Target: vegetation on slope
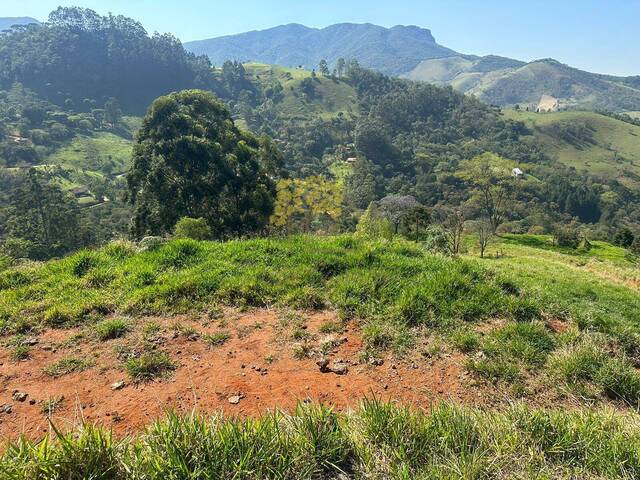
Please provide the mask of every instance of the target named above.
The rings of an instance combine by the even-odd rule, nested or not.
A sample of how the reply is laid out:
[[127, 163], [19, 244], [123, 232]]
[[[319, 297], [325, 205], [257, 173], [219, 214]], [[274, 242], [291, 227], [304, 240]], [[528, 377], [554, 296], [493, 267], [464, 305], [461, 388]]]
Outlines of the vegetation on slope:
[[536, 144], [550, 157], [566, 165], [606, 178], [623, 178], [635, 186], [640, 176], [640, 127], [605, 115], [589, 112], [562, 112], [539, 114], [525, 111], [505, 110], [505, 117], [518, 121], [524, 122], [531, 134], [531, 138], [524, 137], [524, 141], [530, 141]]
[[[150, 251], [137, 252], [131, 244], [116, 243], [97, 251], [86, 251], [45, 265], [16, 267], [0, 274], [0, 320], [4, 335], [18, 335], [42, 329], [91, 324], [112, 313], [134, 315], [207, 310], [223, 304], [247, 308], [277, 306], [305, 309], [336, 308], [343, 318], [359, 320], [366, 340], [365, 355], [374, 355], [377, 350], [392, 349], [400, 353], [411, 348], [420, 336], [429, 331], [468, 354], [467, 368], [481, 379], [500, 384], [526, 397], [552, 378], [570, 394], [580, 392], [594, 399], [614, 399], [636, 407], [640, 401], [640, 376], [632, 366], [640, 363], [640, 325], [637, 318], [640, 302], [636, 288], [625, 281], [611, 281], [606, 278], [612, 267], [599, 268], [597, 263], [581, 269], [574, 264], [574, 256], [525, 244], [540, 241], [535, 237], [506, 237], [500, 248], [514, 253], [498, 259], [485, 259], [481, 266], [476, 259], [454, 259], [430, 253], [418, 244], [404, 241], [373, 241], [351, 236], [331, 237], [296, 237], [285, 240], [268, 239], [222, 243], [176, 240]], [[601, 248], [629, 266], [613, 246]], [[586, 348], [592, 354], [586, 363], [572, 364], [583, 356]], [[608, 265], [606, 257], [595, 257]]]
[[207, 479], [232, 478], [259, 479], [367, 478], [420, 479], [487, 478], [556, 478], [560, 479], [635, 478], [640, 474], [640, 437], [638, 415], [615, 417], [607, 410], [577, 412], [536, 410], [517, 405], [502, 412], [490, 412], [445, 404], [437, 405], [430, 413], [416, 412], [367, 399], [358, 410], [342, 415], [320, 406], [300, 406], [294, 414], [275, 413], [256, 419], [246, 420], [169, 415], [135, 438], [119, 439], [102, 429], [86, 426], [70, 434], [55, 433], [50, 441], [33, 443], [26, 440], [10, 446], [0, 459], [0, 471], [6, 479], [117, 479], [158, 478]]

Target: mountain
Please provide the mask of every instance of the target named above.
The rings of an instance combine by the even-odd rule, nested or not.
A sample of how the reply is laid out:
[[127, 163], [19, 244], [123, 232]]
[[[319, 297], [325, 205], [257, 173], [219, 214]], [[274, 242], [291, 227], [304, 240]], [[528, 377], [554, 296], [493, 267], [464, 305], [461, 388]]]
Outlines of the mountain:
[[485, 102], [502, 106], [517, 105], [527, 106], [531, 109], [579, 109], [625, 111], [640, 111], [640, 77], [618, 77], [585, 72], [551, 59], [528, 62], [492, 55], [482, 57], [458, 53], [437, 43], [430, 31], [416, 26], [397, 26], [389, 29], [371, 24], [353, 24], [345, 23], [318, 29], [292, 24], [264, 30], [186, 43], [185, 48], [197, 54], [208, 55], [214, 64], [221, 65], [225, 60], [252, 61], [292, 67], [316, 68], [321, 59], [326, 59], [330, 67], [334, 66], [338, 58], [357, 59], [361, 65], [391, 75], [442, 85], [451, 85], [458, 91], [475, 95]]
[[0, 32], [7, 30], [13, 26], [18, 25], [39, 24], [40, 22], [34, 18], [28, 17], [0, 17]]
[[[411, 71], [404, 75], [405, 78], [443, 85], [452, 85], [456, 90], [473, 95], [488, 103], [499, 105], [512, 105], [519, 104], [535, 110], [539, 107], [544, 110], [574, 108], [598, 110], [628, 111], [637, 110], [640, 105], [640, 77], [619, 77], [589, 73], [569, 66], [552, 59], [543, 59], [527, 63], [495, 56], [480, 57], [462, 56], [424, 60]], [[540, 105], [543, 97], [553, 99], [549, 106]]]
[[291, 67], [301, 66], [307, 69], [316, 68], [321, 59], [326, 59], [330, 65], [335, 65], [338, 58], [357, 59], [362, 66], [378, 70], [386, 74], [398, 75], [412, 70], [424, 59], [448, 57], [458, 55], [454, 51], [438, 44], [429, 30], [414, 26], [397, 26], [389, 29], [371, 24], [342, 23], [320, 29], [312, 28], [297, 24], [291, 24], [264, 30], [186, 43], [184, 47], [194, 53], [208, 55], [213, 63], [219, 65], [226, 60], [254, 61]]

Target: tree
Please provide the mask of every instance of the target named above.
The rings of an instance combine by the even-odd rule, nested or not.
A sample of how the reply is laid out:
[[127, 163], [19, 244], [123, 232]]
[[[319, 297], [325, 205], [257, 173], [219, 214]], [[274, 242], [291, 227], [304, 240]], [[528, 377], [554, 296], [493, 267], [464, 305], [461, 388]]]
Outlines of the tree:
[[420, 206], [419, 202], [414, 197], [410, 196], [390, 195], [380, 200], [377, 204], [380, 214], [388, 220], [393, 227], [394, 233], [398, 235], [399, 228], [411, 211]]
[[493, 235], [492, 226], [486, 219], [474, 221], [472, 225], [472, 230], [476, 233], [478, 241], [478, 245], [480, 252], [480, 257], [483, 258], [492, 236]]
[[493, 235], [504, 219], [511, 202], [511, 176], [510, 161], [493, 153], [488, 152], [469, 160], [463, 161], [458, 176], [476, 188], [472, 200], [476, 203], [490, 223]]
[[327, 61], [325, 59], [321, 59], [319, 65], [319, 70], [322, 76], [329, 76], [330, 74], [330, 72]]
[[275, 190], [275, 167], [279, 158], [273, 158], [274, 150], [268, 139], [258, 139], [248, 132], [241, 132], [235, 125], [226, 107], [209, 92], [189, 90], [158, 98], [151, 106], [138, 133], [133, 153], [133, 165], [127, 177], [128, 199], [134, 206], [133, 233], [139, 237], [146, 235], [161, 235], [172, 231], [178, 220], [183, 217], [205, 218], [215, 239], [258, 232], [266, 223], [273, 210]]
[[203, 218], [193, 219], [195, 218], [184, 217], [178, 221], [174, 229], [174, 236], [177, 238], [188, 238], [196, 240], [209, 240], [211, 237], [211, 231], [205, 219]]
[[342, 77], [345, 73], [346, 67], [346, 63], [345, 59], [341, 57], [337, 60], [336, 67], [337, 77]]
[[274, 212], [271, 218], [271, 223], [277, 227], [283, 227], [288, 225], [297, 217], [301, 217], [304, 231], [310, 231], [313, 220], [322, 217], [328, 217], [334, 221], [342, 214], [343, 188], [341, 184], [330, 181], [321, 176], [314, 176], [303, 179], [283, 179], [278, 182], [276, 203]]
[[447, 253], [454, 256], [458, 255], [460, 252], [462, 244], [462, 238], [466, 218], [464, 210], [459, 209], [442, 209], [437, 212], [440, 219], [440, 223], [445, 241]]
[[11, 202], [7, 217], [6, 233], [9, 238], [20, 239], [29, 243], [34, 258], [41, 259], [64, 254], [83, 245], [85, 240], [81, 233], [79, 210], [76, 201], [57, 187], [50, 184], [43, 180], [35, 169], [30, 169], [23, 183], [12, 192]]
[[617, 231], [615, 237], [614, 235], [613, 243], [618, 246], [625, 248], [629, 248], [633, 244], [634, 240], [634, 236], [630, 229], [625, 226]]

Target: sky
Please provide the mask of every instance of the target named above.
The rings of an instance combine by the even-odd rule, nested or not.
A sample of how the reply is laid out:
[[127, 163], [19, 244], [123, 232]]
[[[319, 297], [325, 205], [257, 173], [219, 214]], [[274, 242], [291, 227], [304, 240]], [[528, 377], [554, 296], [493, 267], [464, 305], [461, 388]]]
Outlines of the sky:
[[341, 22], [372, 23], [388, 27], [396, 25], [417, 25], [431, 30], [438, 43], [462, 53], [481, 55], [495, 54], [527, 61], [543, 58], [552, 58], [587, 71], [619, 75], [640, 75], [640, 0], [315, 0], [72, 0], [0, 0], [0, 17], [30, 16], [43, 21], [58, 5], [87, 7], [102, 13], [122, 14], [139, 20], [149, 32], [173, 33], [183, 41], [196, 40], [266, 28], [288, 23], [299, 23], [313, 27], [322, 27]]

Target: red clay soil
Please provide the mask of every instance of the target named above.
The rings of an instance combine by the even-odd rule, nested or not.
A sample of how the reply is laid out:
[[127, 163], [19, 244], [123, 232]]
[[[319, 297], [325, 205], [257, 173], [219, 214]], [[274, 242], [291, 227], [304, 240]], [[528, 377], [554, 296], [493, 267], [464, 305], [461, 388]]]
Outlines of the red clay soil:
[[[152, 320], [164, 327], [158, 348], [170, 354], [179, 367], [169, 377], [138, 385], [130, 381], [114, 347], [130, 345], [140, 337], [140, 327], [123, 339], [101, 342], [92, 338], [70, 348], [62, 345], [79, 330], [51, 330], [43, 333], [32, 348], [30, 358], [24, 361], [12, 361], [7, 348], [0, 349], [0, 405], [11, 405], [10, 413], [0, 413], [0, 439], [15, 439], [22, 435], [37, 439], [49, 430], [49, 421], [43, 413], [43, 403], [50, 398], [65, 397], [53, 416], [54, 423], [63, 429], [77, 425], [83, 421], [109, 426], [118, 434], [138, 431], [170, 409], [185, 413], [195, 409], [202, 413], [222, 412], [235, 416], [256, 415], [272, 409], [293, 409], [298, 402], [310, 400], [332, 406], [339, 410], [356, 406], [364, 396], [375, 396], [427, 408], [440, 398], [469, 403], [486, 403], [490, 391], [484, 388], [475, 388], [463, 369], [461, 356], [452, 352], [429, 357], [416, 349], [415, 356], [398, 361], [389, 353], [376, 365], [362, 361], [362, 338], [357, 327], [351, 324], [342, 332], [330, 335], [319, 333], [318, 329], [324, 322], [337, 320], [333, 312], [321, 312], [304, 315], [304, 331], [309, 337], [306, 344], [316, 348], [329, 337], [338, 344], [325, 357], [330, 360], [344, 360], [348, 366], [347, 374], [323, 373], [316, 363], [321, 354], [311, 352], [312, 358], [296, 359], [293, 354], [296, 341], [291, 339], [292, 326], [283, 326], [281, 311], [260, 310], [241, 314], [231, 312], [203, 327], [203, 319], [189, 319], [185, 317], [136, 319], [137, 325]], [[86, 371], [53, 378], [42, 370], [59, 359], [70, 357], [92, 359], [94, 365]], [[232, 337], [221, 346], [211, 347], [201, 337], [172, 334], [176, 322], [194, 327], [201, 335], [222, 330], [230, 332]], [[23, 401], [13, 398], [15, 392], [26, 392], [29, 396]], [[112, 390], [112, 383], [125, 381], [124, 389]], [[230, 403], [229, 398], [237, 395], [241, 397], [237, 404]]]

